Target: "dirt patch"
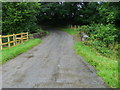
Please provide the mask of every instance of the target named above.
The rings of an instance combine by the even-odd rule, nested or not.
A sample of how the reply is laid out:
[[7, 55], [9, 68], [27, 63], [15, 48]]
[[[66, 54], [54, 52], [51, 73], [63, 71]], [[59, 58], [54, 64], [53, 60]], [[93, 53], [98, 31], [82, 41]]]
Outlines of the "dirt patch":
[[73, 35], [74, 40], [77, 41], [81, 41], [81, 38], [79, 34], [74, 34], [76, 35]]

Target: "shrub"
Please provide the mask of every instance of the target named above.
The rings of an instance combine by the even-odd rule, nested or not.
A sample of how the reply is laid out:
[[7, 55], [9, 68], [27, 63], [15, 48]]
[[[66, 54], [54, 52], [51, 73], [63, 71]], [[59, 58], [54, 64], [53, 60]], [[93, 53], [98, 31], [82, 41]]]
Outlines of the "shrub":
[[99, 44], [100, 46], [101, 42], [104, 43], [104, 46], [109, 47], [110, 44], [114, 44], [114, 41], [115, 43], [117, 36], [118, 38], [117, 33], [117, 29], [113, 26], [115, 25], [110, 24], [106, 25], [100, 24], [92, 24], [91, 26], [85, 25], [80, 27], [79, 29], [80, 33], [82, 31], [88, 34], [90, 37], [89, 39], [94, 41], [94, 44]]
[[84, 44], [92, 46], [99, 51], [102, 55], [107, 56], [111, 56], [112, 53], [114, 53], [114, 55], [118, 53], [116, 52], [111, 51], [116, 49], [113, 49], [117, 47], [115, 47], [117, 43], [116, 42], [116, 38], [118, 37], [117, 34], [117, 29], [113, 26], [115, 25], [110, 24], [106, 25], [100, 24], [93, 24], [89, 26], [87, 25], [82, 26], [77, 30], [80, 32], [84, 32], [88, 34], [89, 36], [89, 40], [84, 42]]
[[90, 31], [89, 27], [91, 26], [86, 25], [82, 25], [84, 26], [79, 27], [78, 31], [87, 33], [88, 35]]
[[96, 40], [97, 40], [101, 41], [105, 43], [106, 47], [109, 47], [109, 44], [114, 43], [116, 40], [117, 36], [116, 31], [117, 33], [117, 30], [114, 26], [110, 24], [106, 25], [100, 24], [94, 24], [96, 25], [91, 25], [89, 29], [93, 31], [91, 33], [90, 31], [91, 39]]

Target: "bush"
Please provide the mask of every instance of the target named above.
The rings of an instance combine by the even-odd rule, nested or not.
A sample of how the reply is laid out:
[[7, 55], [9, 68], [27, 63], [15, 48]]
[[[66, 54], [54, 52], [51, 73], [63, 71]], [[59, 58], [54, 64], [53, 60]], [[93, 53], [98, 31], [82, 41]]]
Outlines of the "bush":
[[91, 25], [89, 29], [93, 31], [91, 33], [90, 31], [91, 37], [91, 39], [95, 40], [99, 40], [105, 43], [106, 47], [109, 47], [109, 43], [110, 44], [115, 42], [117, 37], [117, 32], [116, 34], [117, 30], [114, 26], [115, 25], [107, 24], [109, 25], [98, 24], [94, 24], [96, 25]]
[[88, 34], [90, 33], [90, 29], [88, 28], [91, 26], [85, 25], [82, 26], [77, 29], [77, 30], [81, 32], [84, 32]]
[[90, 26], [86, 25], [80, 27], [79, 30], [81, 33], [82, 31], [86, 33], [91, 37], [89, 39], [94, 41], [95, 44], [99, 44], [100, 45], [102, 43], [104, 43], [104, 46], [109, 47], [110, 44], [114, 44], [116, 41], [117, 36], [118, 38], [117, 33], [117, 29], [113, 26], [115, 25], [110, 24], [106, 25], [100, 24], [94, 24]]
[[79, 28], [78, 31], [80, 32], [84, 32], [88, 34], [89, 36], [89, 40], [84, 42], [87, 46], [88, 45], [92, 46], [98, 50], [101, 54], [107, 56], [111, 56], [112, 53], [114, 53], [114, 55], [118, 53], [116, 52], [111, 51], [116, 48], [117, 47], [115, 47], [117, 43], [116, 42], [117, 36], [118, 38], [117, 33], [117, 29], [113, 26], [115, 25], [110, 24], [106, 25], [100, 24], [93, 24], [89, 26], [88, 25], [84, 25]]

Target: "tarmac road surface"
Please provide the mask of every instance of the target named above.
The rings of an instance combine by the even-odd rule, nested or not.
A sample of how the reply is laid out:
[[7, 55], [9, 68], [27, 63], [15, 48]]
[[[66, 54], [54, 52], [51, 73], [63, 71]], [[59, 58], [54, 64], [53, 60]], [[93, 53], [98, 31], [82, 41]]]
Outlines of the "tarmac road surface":
[[97, 76], [95, 71], [92, 66], [91, 66], [82, 59], [82, 57], [78, 56], [73, 49], [74, 41], [72, 36], [62, 31], [56, 30], [52, 30], [49, 35], [45, 37], [42, 41], [42, 43], [26, 52], [9, 61], [2, 66], [2, 87], [5, 88], [106, 88], [106, 86], [100, 77]]

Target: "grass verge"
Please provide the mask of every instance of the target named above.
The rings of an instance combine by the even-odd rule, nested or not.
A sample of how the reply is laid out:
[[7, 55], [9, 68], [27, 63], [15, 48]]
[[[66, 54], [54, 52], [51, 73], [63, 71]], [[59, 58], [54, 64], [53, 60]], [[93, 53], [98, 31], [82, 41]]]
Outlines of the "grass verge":
[[77, 54], [84, 57], [85, 60], [93, 66], [94, 66], [97, 71], [98, 76], [102, 77], [105, 82], [111, 87], [118, 88], [118, 61], [116, 60], [112, 60], [109, 58], [105, 58], [107, 57], [102, 56], [95, 51], [92, 47], [84, 45], [82, 42], [76, 42], [74, 46], [74, 48]]
[[70, 35], [74, 35], [78, 33], [77, 29], [73, 29], [67, 28], [62, 30], [64, 31], [70, 34]]
[[25, 52], [35, 46], [39, 44], [41, 41], [40, 39], [30, 39], [32, 40], [25, 41], [24, 44], [20, 44], [15, 47], [12, 47], [8, 49], [4, 49], [1, 51], [0, 52], [0, 56], [1, 54], [0, 59], [0, 64], [4, 64], [5, 63], [9, 60], [17, 56], [18, 55], [19, 55]]
[[[119, 82], [118, 71], [118, 60], [112, 58], [108, 58], [104, 56], [99, 53], [98, 53], [96, 49], [93, 48], [95, 47], [85, 45], [84, 43], [80, 42], [76, 42], [74, 46], [74, 50], [75, 50], [77, 54], [83, 57], [84, 57], [84, 59], [94, 67], [97, 71], [97, 75], [101, 77], [105, 82], [107, 84], [111, 87], [113, 88], [117, 88], [119, 87], [118, 80]], [[78, 34], [78, 30], [76, 29], [63, 29], [63, 31], [68, 32], [66, 33], [70, 33], [68, 34], [75, 36], [73, 35]]]

